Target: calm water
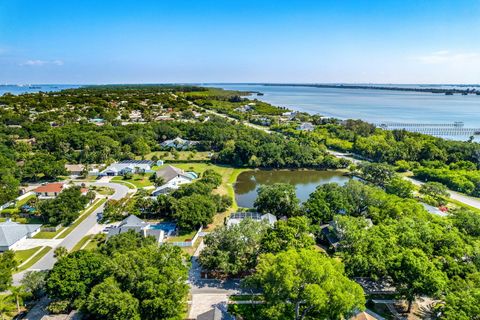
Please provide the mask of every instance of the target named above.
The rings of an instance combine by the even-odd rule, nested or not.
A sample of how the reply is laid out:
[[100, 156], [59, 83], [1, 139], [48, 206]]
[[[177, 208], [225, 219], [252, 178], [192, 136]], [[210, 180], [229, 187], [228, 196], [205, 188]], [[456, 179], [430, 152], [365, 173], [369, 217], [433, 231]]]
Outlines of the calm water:
[[65, 89], [77, 88], [81, 86], [77, 85], [63, 85], [48, 84], [44, 85], [0, 85], [0, 96], [6, 93], [10, 93], [16, 95], [26, 93], [34, 93], [42, 91], [43, 92], [59, 91]]
[[222, 87], [226, 89], [264, 92], [264, 96], [257, 96], [256, 98], [279, 106], [283, 106], [295, 110], [343, 119], [360, 119], [372, 122], [381, 122], [385, 121], [394, 122], [425, 123], [450, 123], [456, 121], [463, 121], [466, 127], [480, 128], [480, 96], [474, 95], [459, 95], [447, 96], [443, 94], [362, 89], [317, 88], [309, 87], [285, 86], [242, 85], [215, 84], [210, 86]]
[[297, 197], [303, 202], [307, 200], [310, 194], [320, 185], [334, 182], [342, 185], [350, 179], [340, 172], [334, 171], [294, 170], [290, 171], [280, 170], [257, 170], [255, 171], [247, 171], [240, 174], [234, 186], [236, 201], [240, 207], [252, 208], [257, 195], [257, 190], [260, 185], [270, 185], [276, 183], [287, 183], [296, 186]]

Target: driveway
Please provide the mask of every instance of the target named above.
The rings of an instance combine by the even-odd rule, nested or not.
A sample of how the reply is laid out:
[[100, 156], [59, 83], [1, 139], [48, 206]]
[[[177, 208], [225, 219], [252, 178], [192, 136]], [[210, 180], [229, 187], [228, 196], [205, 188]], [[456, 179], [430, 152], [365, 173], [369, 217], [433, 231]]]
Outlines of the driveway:
[[[94, 211], [60, 242], [57, 246], [62, 246], [70, 250], [97, 224], [97, 213], [102, 212], [104, 207], [104, 204]], [[13, 281], [14, 285], [19, 285], [22, 278], [26, 271], [37, 270], [48, 270], [52, 268], [56, 261], [53, 252], [55, 250], [50, 250], [47, 254], [38, 261], [27, 270], [13, 275]], [[103, 183], [98, 182], [94, 183], [90, 183], [91, 185], [108, 187], [114, 189], [115, 193], [109, 199], [119, 200], [127, 196], [129, 189], [123, 185], [111, 183]]]
[[29, 239], [24, 239], [16, 243], [15, 245], [12, 249], [16, 251], [19, 250], [26, 250], [38, 247], [43, 247], [47, 246], [53, 248], [58, 246], [63, 240], [64, 239], [43, 239], [27, 238]]

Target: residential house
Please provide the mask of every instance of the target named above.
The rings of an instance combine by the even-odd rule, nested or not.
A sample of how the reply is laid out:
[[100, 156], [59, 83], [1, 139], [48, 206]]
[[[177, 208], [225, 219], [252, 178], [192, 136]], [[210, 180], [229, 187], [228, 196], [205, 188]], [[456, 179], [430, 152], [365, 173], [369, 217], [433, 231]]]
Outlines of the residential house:
[[198, 144], [198, 141], [192, 141], [183, 139], [179, 137], [174, 138], [176, 139], [167, 140], [162, 142], [161, 145], [164, 148], [173, 148], [181, 150], [185, 150], [190, 148]]
[[111, 164], [98, 175], [105, 176], [115, 176], [122, 175], [126, 173], [152, 173], [151, 167], [154, 163], [153, 161], [145, 160], [126, 160]]
[[17, 243], [22, 240], [33, 236], [40, 231], [41, 225], [39, 224], [20, 224], [7, 219], [7, 221], [0, 223], [0, 252], [8, 250], [14, 249]]
[[69, 175], [72, 176], [80, 176], [85, 169], [85, 166], [82, 164], [65, 164], [65, 168]]
[[153, 236], [157, 240], [157, 244], [163, 242], [165, 235], [164, 231], [160, 229], [154, 228], [148, 223], [142, 220], [135, 215], [131, 215], [126, 218], [117, 226], [113, 228], [109, 229], [108, 236], [107, 234], [107, 239], [115, 235], [127, 232], [132, 230], [141, 234], [145, 237], [149, 236]]
[[164, 181], [164, 184], [158, 187], [152, 192], [152, 196], [157, 196], [161, 194], [166, 194], [171, 192], [179, 188], [183, 184], [191, 182], [198, 177], [195, 173], [191, 172], [185, 172], [184, 170], [174, 167], [170, 165], [167, 165], [156, 172], [155, 174], [157, 178], [161, 177]]
[[53, 198], [57, 196], [63, 191], [64, 187], [64, 183], [58, 182], [54, 182], [56, 183], [50, 183], [42, 185], [33, 190], [39, 198]]
[[227, 221], [227, 226], [231, 227], [230, 226], [238, 224], [243, 220], [248, 218], [257, 221], [264, 221], [268, 223], [270, 225], [274, 225], [277, 220], [276, 216], [273, 215], [268, 213], [267, 214], [263, 214], [256, 212], [235, 212], [237, 213], [232, 213]]
[[234, 109], [235, 111], [244, 113], [249, 111], [252, 110], [252, 106], [250, 105], [245, 105]]
[[221, 320], [226, 319], [226, 318], [223, 313], [218, 307], [214, 307], [214, 308], [197, 316], [196, 320]]
[[304, 122], [300, 124], [297, 128], [297, 130], [306, 131], [312, 131], [316, 128], [315, 127], [312, 123], [308, 122]]

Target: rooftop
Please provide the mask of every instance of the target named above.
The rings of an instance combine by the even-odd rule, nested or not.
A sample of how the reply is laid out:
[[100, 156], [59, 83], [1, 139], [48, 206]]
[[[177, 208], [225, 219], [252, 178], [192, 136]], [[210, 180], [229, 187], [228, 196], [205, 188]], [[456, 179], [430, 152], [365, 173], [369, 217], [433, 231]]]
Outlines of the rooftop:
[[37, 231], [41, 226], [40, 224], [21, 224], [8, 220], [5, 222], [0, 223], [0, 247], [7, 247], [12, 245], [19, 240], [33, 232]]
[[45, 192], [50, 193], [60, 193], [63, 189], [64, 184], [60, 182], [56, 182], [58, 183], [51, 183], [40, 186], [34, 190], [34, 192], [45, 193]]

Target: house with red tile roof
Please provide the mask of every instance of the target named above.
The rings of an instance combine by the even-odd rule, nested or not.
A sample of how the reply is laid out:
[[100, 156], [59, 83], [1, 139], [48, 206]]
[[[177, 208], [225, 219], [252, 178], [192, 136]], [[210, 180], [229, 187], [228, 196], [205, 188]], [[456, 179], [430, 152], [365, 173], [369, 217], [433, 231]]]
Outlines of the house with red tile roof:
[[64, 188], [64, 183], [58, 182], [54, 183], [50, 183], [42, 185], [37, 188], [33, 190], [37, 195], [40, 198], [53, 198], [57, 196], [61, 193]]

